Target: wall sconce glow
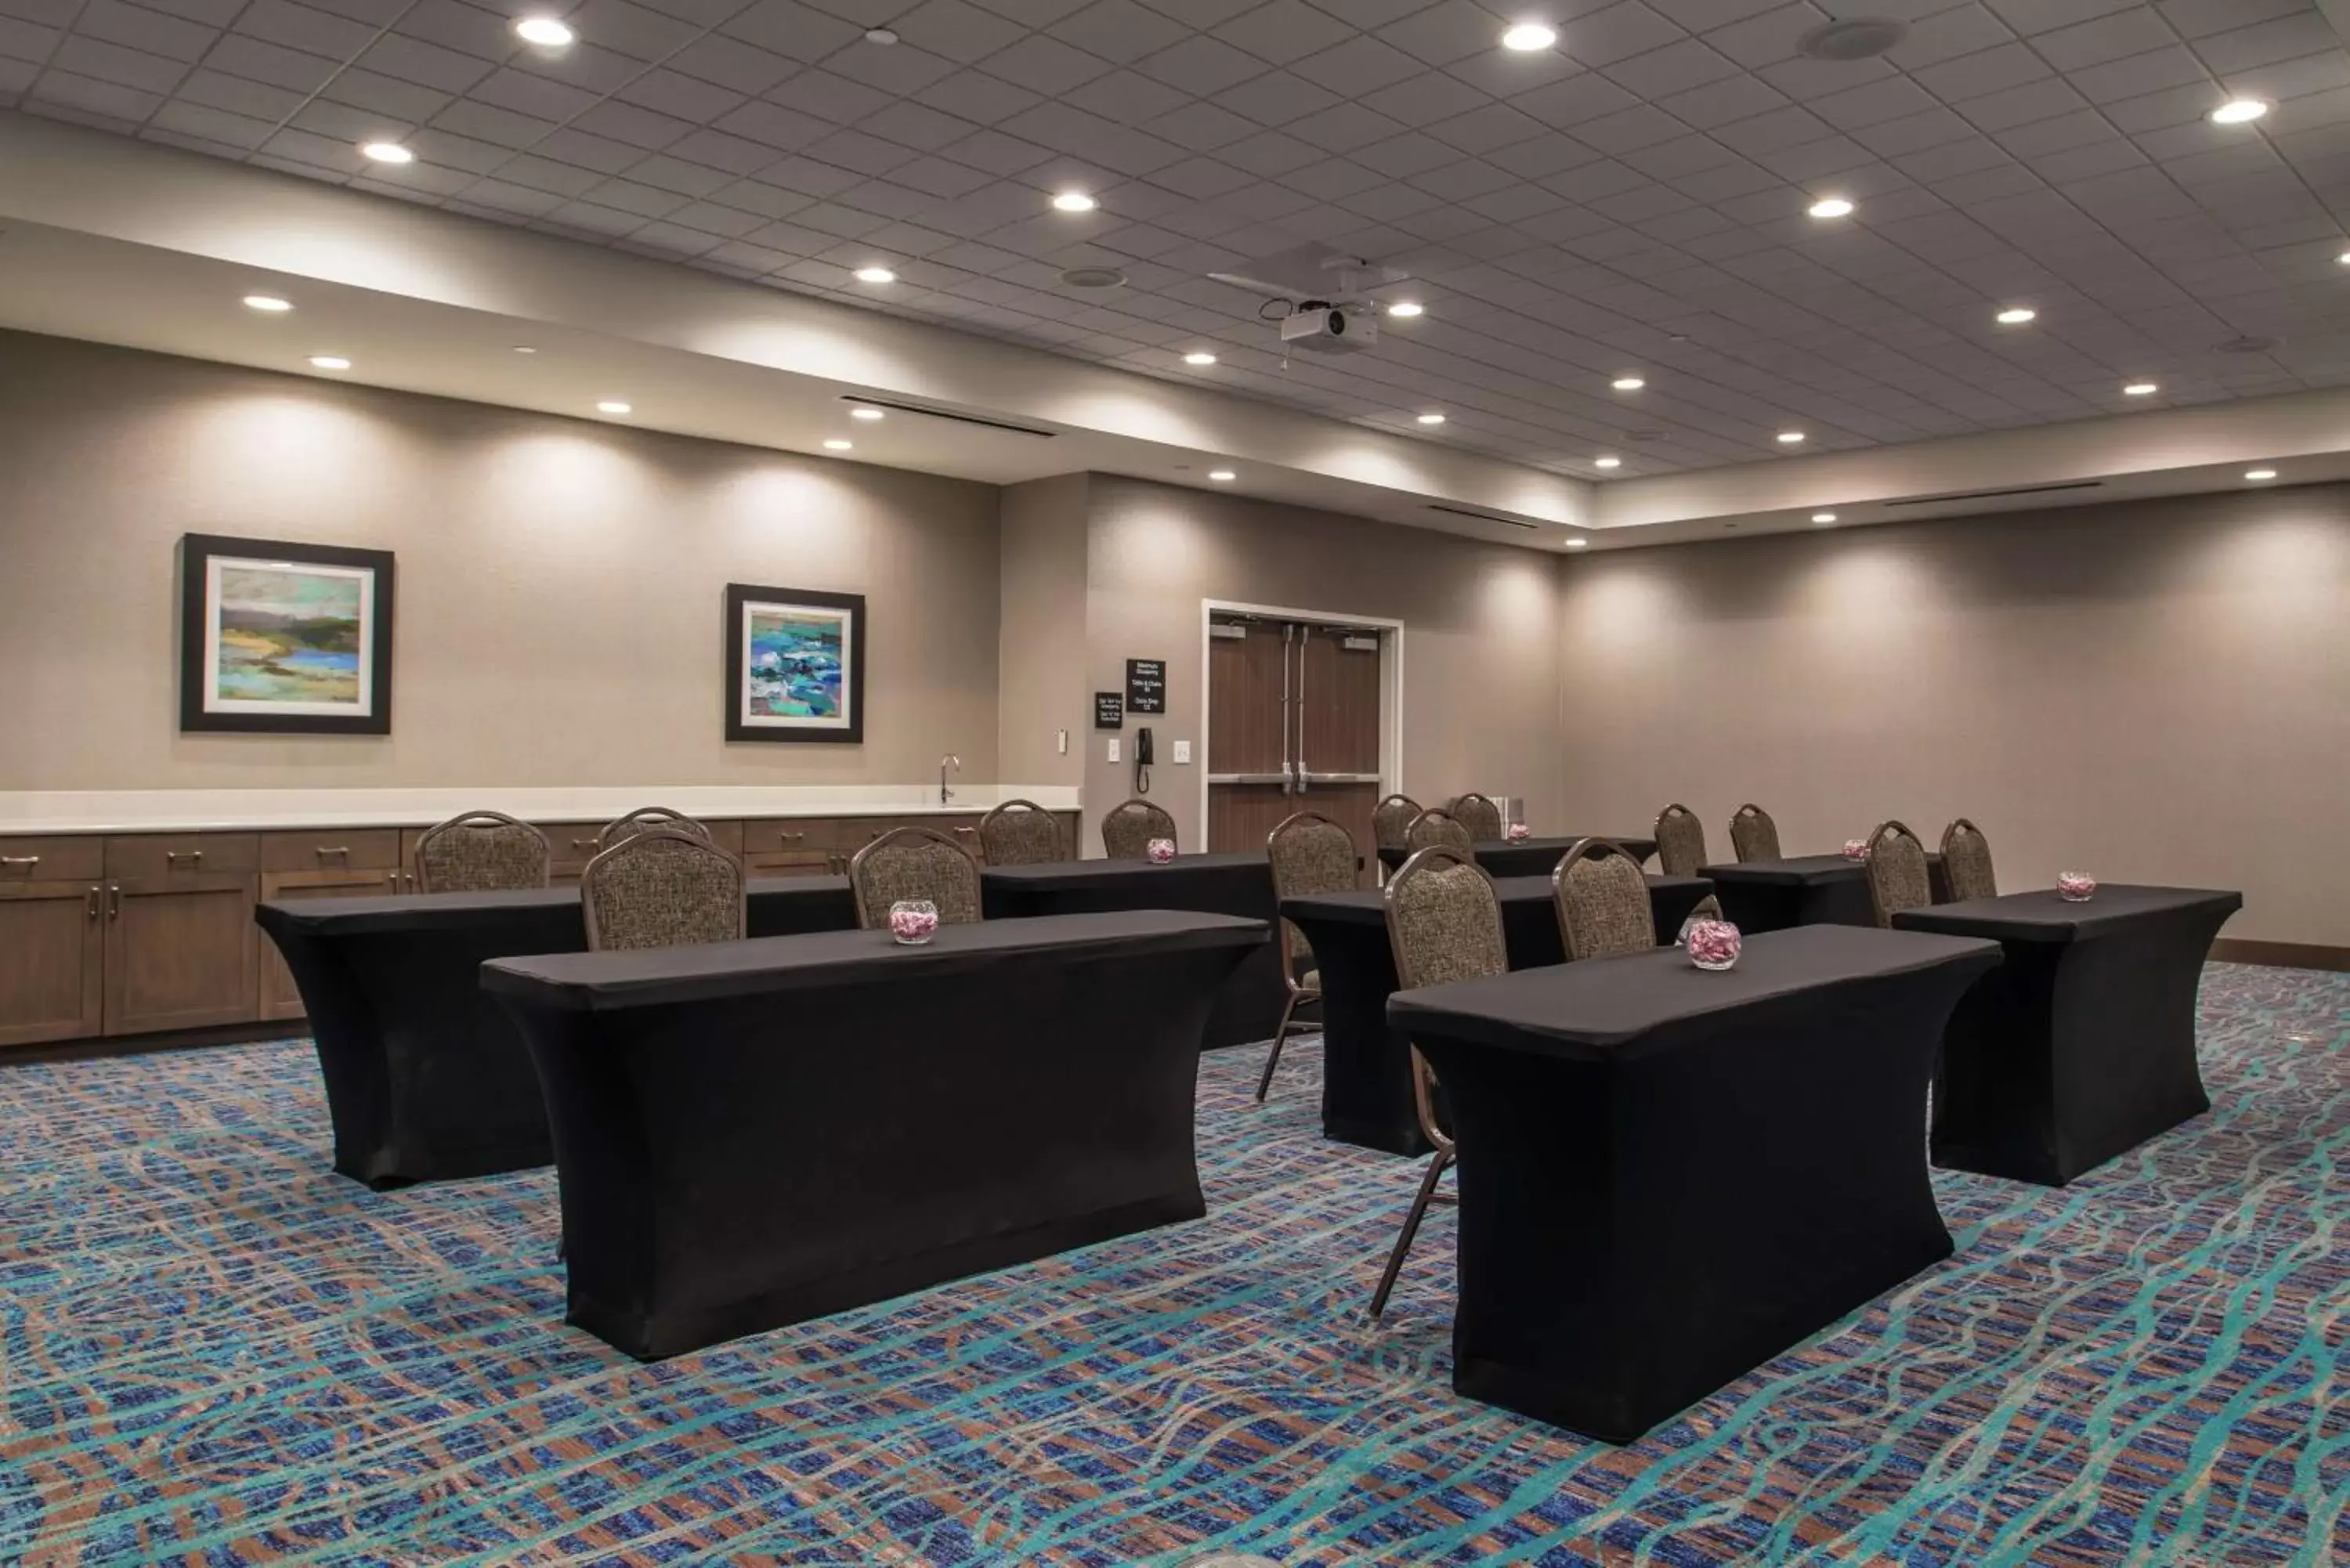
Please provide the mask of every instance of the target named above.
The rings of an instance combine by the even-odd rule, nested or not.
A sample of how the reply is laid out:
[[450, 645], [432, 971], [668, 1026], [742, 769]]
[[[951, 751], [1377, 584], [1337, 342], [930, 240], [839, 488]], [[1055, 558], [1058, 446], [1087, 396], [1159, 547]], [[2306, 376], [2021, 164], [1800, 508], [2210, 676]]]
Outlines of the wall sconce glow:
[[836, 438], [825, 440], [822, 444], [826, 450], [837, 452], [853, 450], [853, 442], [847, 440]]
[[552, 48], [566, 47], [576, 42], [577, 33], [570, 26], [556, 18], [543, 16], [519, 18], [513, 28], [516, 36], [525, 42], [540, 47]]
[[320, 355], [311, 357], [308, 361], [311, 366], [321, 370], [338, 371], [347, 370], [351, 368], [351, 360], [342, 356]]
[[1835, 524], [1837, 520], [1837, 514], [1831, 511], [1814, 513], [1809, 520], [1815, 525], [1827, 525]]
[[1806, 441], [1806, 433], [1800, 431], [1788, 431], [1778, 433], [1775, 440], [1782, 445], [1797, 445]]
[[2158, 391], [2158, 384], [2149, 381], [2140, 381], [2127, 384], [2122, 389], [2125, 395], [2135, 397], [2149, 396]]
[[2001, 310], [1995, 317], [1999, 324], [2011, 326], [2025, 324], [2036, 319], [2036, 311], [2031, 308], [2017, 306]]
[[1399, 301], [1389, 304], [1386, 308], [1386, 314], [1392, 317], [1406, 318], [1418, 317], [1424, 314], [1424, 306], [1415, 301]]
[[1611, 381], [1612, 389], [1628, 392], [1642, 389], [1645, 386], [1645, 380], [1642, 377], [1627, 375], [1617, 378]]
[[1514, 52], [1532, 52], [1550, 48], [1556, 43], [1557, 35], [1552, 27], [1538, 22], [1526, 22], [1514, 25], [1506, 30], [1500, 40], [1503, 47]]
[[1424, 426], [1436, 426], [1445, 422], [1446, 415], [1440, 412], [1432, 411], [1422, 413], [1417, 416], [1417, 422]]
[[274, 315], [286, 313], [294, 308], [289, 301], [278, 296], [255, 294], [244, 296], [242, 302], [246, 308], [258, 313]]
[[2256, 468], [2246, 472], [2244, 477], [2247, 482], [2260, 483], [2275, 480], [2277, 472], [2274, 469]]
[[1595, 460], [1595, 466], [1603, 470], [1613, 470], [1621, 466], [1622, 460], [1617, 456], [1600, 456]]
[[1849, 200], [1838, 197], [1821, 199], [1811, 204], [1807, 210], [1809, 216], [1819, 219], [1834, 219], [1850, 215], [1855, 210], [1855, 204]]
[[1208, 478], [1211, 481], [1219, 483], [1231, 483], [1237, 478], [1235, 472], [1228, 469], [1219, 469], [1209, 472]]
[[890, 269], [876, 265], [858, 269], [853, 275], [858, 282], [873, 285], [884, 285], [897, 282], [897, 275]]
[[395, 141], [376, 140], [362, 144], [360, 150], [364, 156], [374, 161], [392, 165], [405, 165], [414, 161], [415, 156], [412, 151]]
[[876, 421], [885, 418], [885, 410], [877, 407], [861, 406], [851, 409], [850, 415], [853, 419], [868, 421]]
[[626, 416], [632, 412], [632, 405], [627, 401], [615, 400], [608, 400], [598, 402], [597, 408], [599, 412], [614, 416]]
[[1066, 191], [1054, 195], [1051, 204], [1055, 209], [1066, 213], [1083, 213], [1094, 211], [1099, 205], [1094, 197], [1085, 192], [1074, 191]]
[[2235, 99], [2210, 111], [2209, 118], [2213, 123], [2225, 125], [2247, 123], [2260, 119], [2267, 114], [2271, 106], [2265, 101], [2254, 99]]
[[1204, 351], [1194, 351], [1183, 355], [1183, 362], [1188, 365], [1198, 367], [1211, 366], [1218, 362], [1216, 355]]

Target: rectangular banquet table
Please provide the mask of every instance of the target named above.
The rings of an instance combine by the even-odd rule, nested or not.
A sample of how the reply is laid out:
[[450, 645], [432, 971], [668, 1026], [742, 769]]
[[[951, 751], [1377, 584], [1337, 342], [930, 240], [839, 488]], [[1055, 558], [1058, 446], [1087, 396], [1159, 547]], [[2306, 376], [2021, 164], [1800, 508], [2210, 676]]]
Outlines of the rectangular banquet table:
[[1610, 1441], [1625, 1442], [1953, 1251], [1932, 1194], [1922, 1134], [1929, 1082], [1944, 1024], [1964, 989], [2000, 961], [1999, 945], [1982, 940], [1815, 925], [1750, 938], [1736, 970], [1703, 972], [1677, 948], [1540, 969], [1393, 995], [1388, 1016], [1428, 1056], [1447, 1094], [1459, 1150], [1460, 1244], [1454, 1386], [1459, 1393]]
[[[1474, 858], [1481, 867], [1496, 878], [1539, 875], [1547, 876], [1582, 836], [1549, 836], [1515, 840], [1478, 840], [1473, 846]], [[1652, 837], [1603, 836], [1643, 863], [1655, 853], [1656, 844]], [[1379, 861], [1390, 871], [1400, 867], [1411, 852], [1391, 845], [1378, 849]]]
[[1148, 910], [946, 925], [927, 947], [897, 947], [885, 931], [850, 931], [669, 949], [497, 960], [483, 969], [483, 984], [515, 1014], [545, 1086], [558, 1170], [569, 1281], [567, 1321], [639, 1359], [655, 1359], [1205, 1212], [1192, 1151], [1199, 1036], [1217, 985], [1268, 936], [1264, 922], [1188, 912]]
[[[1836, 854], [1702, 866], [1699, 874], [1714, 881], [1726, 918], [1747, 934], [1814, 924], [1875, 925], [1875, 910], [1865, 863]], [[1949, 897], [1942, 857], [1939, 852], [1927, 851], [1930, 895], [1939, 900]]]
[[[1140, 861], [1095, 859], [985, 868], [983, 873], [983, 909], [989, 919], [1150, 909], [1180, 909], [1273, 921], [1275, 900], [1269, 861], [1262, 850], [1179, 855], [1165, 867]], [[1202, 1046], [1209, 1049], [1270, 1039], [1287, 1000], [1276, 950], [1270, 943], [1249, 955], [1222, 987], [1208, 1017]]]
[[[284, 955], [305, 1003], [330, 1107], [337, 1171], [378, 1189], [546, 1165], [553, 1157], [539, 1085], [514, 1023], [481, 991], [480, 968], [488, 959], [585, 950], [587, 940], [577, 888], [523, 891], [297, 899], [259, 905], [255, 917]], [[748, 888], [748, 929], [755, 937], [853, 928], [857, 921], [847, 879], [836, 877], [754, 878]]]
[[1969, 992], [1950, 1022], [1935, 1101], [1931, 1155], [1938, 1165], [2056, 1187], [2209, 1108], [2195, 1054], [2196, 1004], [2202, 965], [2220, 928], [2243, 903], [2238, 891], [2107, 885], [2085, 903], [2066, 902], [2053, 891], [2026, 892], [1903, 912], [1893, 917], [1896, 929], [1988, 938], [2002, 944], [2007, 961]]
[[[1412, 1157], [1430, 1152], [1415, 1111], [1407, 1043], [1388, 1023], [1385, 1003], [1399, 983], [1386, 924], [1383, 892], [1368, 890], [1284, 899], [1279, 911], [1307, 935], [1321, 983], [1324, 1054], [1322, 1118], [1325, 1137]], [[1496, 878], [1512, 970], [1562, 963], [1565, 956], [1549, 875]], [[1647, 877], [1658, 941], [1670, 943], [1691, 909], [1711, 890], [1702, 877]]]

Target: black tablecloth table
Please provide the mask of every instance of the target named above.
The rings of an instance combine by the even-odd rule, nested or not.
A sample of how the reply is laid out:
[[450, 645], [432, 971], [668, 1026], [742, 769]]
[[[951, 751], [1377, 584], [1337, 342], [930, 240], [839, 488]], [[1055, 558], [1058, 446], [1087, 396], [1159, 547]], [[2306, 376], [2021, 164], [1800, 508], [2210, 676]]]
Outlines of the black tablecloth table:
[[[586, 950], [579, 890], [572, 887], [528, 891], [299, 899], [259, 905], [255, 919], [277, 944], [301, 992], [326, 1086], [334, 1134], [336, 1171], [380, 1189], [424, 1180], [474, 1176], [549, 1164], [553, 1156], [539, 1085], [512, 1020], [481, 992], [479, 968], [489, 959]], [[854, 904], [842, 877], [756, 878], [749, 886], [748, 926], [754, 937], [854, 928]]]
[[[1725, 917], [1747, 934], [1813, 924], [1875, 925], [1875, 913], [1865, 863], [1835, 854], [1705, 866], [1699, 874], [1714, 881]], [[1929, 891], [1936, 899], [1948, 897], [1943, 861], [1939, 852], [1928, 851]]]
[[[1495, 878], [1550, 874], [1581, 836], [1551, 836], [1516, 840], [1480, 840], [1472, 847], [1478, 864]], [[1607, 837], [1641, 862], [1654, 854], [1657, 846], [1653, 837], [1599, 836]], [[1381, 863], [1391, 871], [1403, 864], [1411, 851], [1394, 846], [1383, 846], [1378, 851]]]
[[[1153, 909], [1213, 913], [1272, 921], [1275, 900], [1269, 862], [1262, 850], [1180, 855], [1166, 867], [1138, 861], [1097, 859], [986, 868], [983, 873], [983, 909], [989, 919]], [[1210, 1049], [1271, 1039], [1287, 1000], [1276, 948], [1270, 944], [1249, 955], [1222, 988], [1208, 1016], [1202, 1045]]]
[[483, 982], [515, 1016], [544, 1085], [554, 1137], [569, 1278], [568, 1322], [642, 1359], [661, 1357], [1205, 1212], [1192, 1153], [1199, 1035], [1216, 987], [1269, 933], [1263, 922], [1185, 912], [1147, 910], [944, 926], [928, 947], [897, 947], [885, 931], [852, 931], [671, 949], [499, 960], [484, 967]]
[[[1324, 1078], [1321, 1120], [1326, 1138], [1414, 1157], [1430, 1151], [1414, 1108], [1407, 1043], [1387, 1022], [1386, 1001], [1398, 986], [1380, 891], [1373, 890], [1285, 899], [1280, 912], [1304, 930], [1312, 946], [1323, 992]], [[1565, 957], [1549, 876], [1497, 878], [1509, 959], [1513, 970], [1561, 963]], [[1711, 889], [1704, 878], [1647, 877], [1659, 942], [1670, 943], [1692, 908]]]
[[1929, 1080], [1944, 1024], [1964, 989], [2000, 961], [1995, 942], [1820, 925], [1753, 937], [1735, 971], [1702, 972], [1679, 949], [1587, 961], [1395, 994], [1388, 1015], [1427, 1054], [1447, 1094], [1459, 1149], [1460, 1244], [1454, 1386], [1459, 1393], [1611, 1441], [1625, 1442], [1953, 1251], [1934, 1201], [1922, 1137]]
[[1950, 1023], [1936, 1096], [1931, 1154], [1939, 1165], [2057, 1187], [2210, 1107], [2198, 1069], [2195, 1037], [2197, 995], [2203, 961], [2219, 929], [2243, 902], [2235, 891], [2108, 885], [2086, 903], [2066, 902], [2053, 891], [2026, 892], [1905, 912], [1893, 917], [1897, 929], [1986, 938], [2002, 942], [2007, 961], [1968, 993]]

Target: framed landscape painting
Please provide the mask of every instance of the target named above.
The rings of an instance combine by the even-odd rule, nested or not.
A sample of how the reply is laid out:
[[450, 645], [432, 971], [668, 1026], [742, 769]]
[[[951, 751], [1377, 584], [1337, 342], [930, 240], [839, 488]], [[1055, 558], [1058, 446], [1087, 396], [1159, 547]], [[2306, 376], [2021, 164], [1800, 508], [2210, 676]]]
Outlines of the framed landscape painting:
[[864, 706], [865, 599], [863, 596], [729, 584], [726, 598], [728, 741], [862, 742]]
[[182, 538], [181, 723], [182, 731], [382, 734], [390, 733], [394, 556], [389, 552], [188, 534]]

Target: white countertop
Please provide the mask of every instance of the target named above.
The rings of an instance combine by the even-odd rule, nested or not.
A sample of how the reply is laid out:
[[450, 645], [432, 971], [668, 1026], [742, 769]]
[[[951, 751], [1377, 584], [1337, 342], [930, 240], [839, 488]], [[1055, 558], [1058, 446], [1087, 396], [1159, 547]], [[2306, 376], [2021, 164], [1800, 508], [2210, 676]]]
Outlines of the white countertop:
[[496, 810], [525, 820], [603, 823], [646, 805], [660, 805], [708, 819], [940, 815], [982, 811], [1015, 797], [1051, 810], [1077, 810], [1079, 791], [1074, 786], [953, 784], [951, 800], [942, 805], [933, 783], [862, 786], [743, 786], [671, 785], [567, 787], [58, 792], [0, 792], [0, 836], [295, 829], [308, 827], [425, 826], [471, 810]]

